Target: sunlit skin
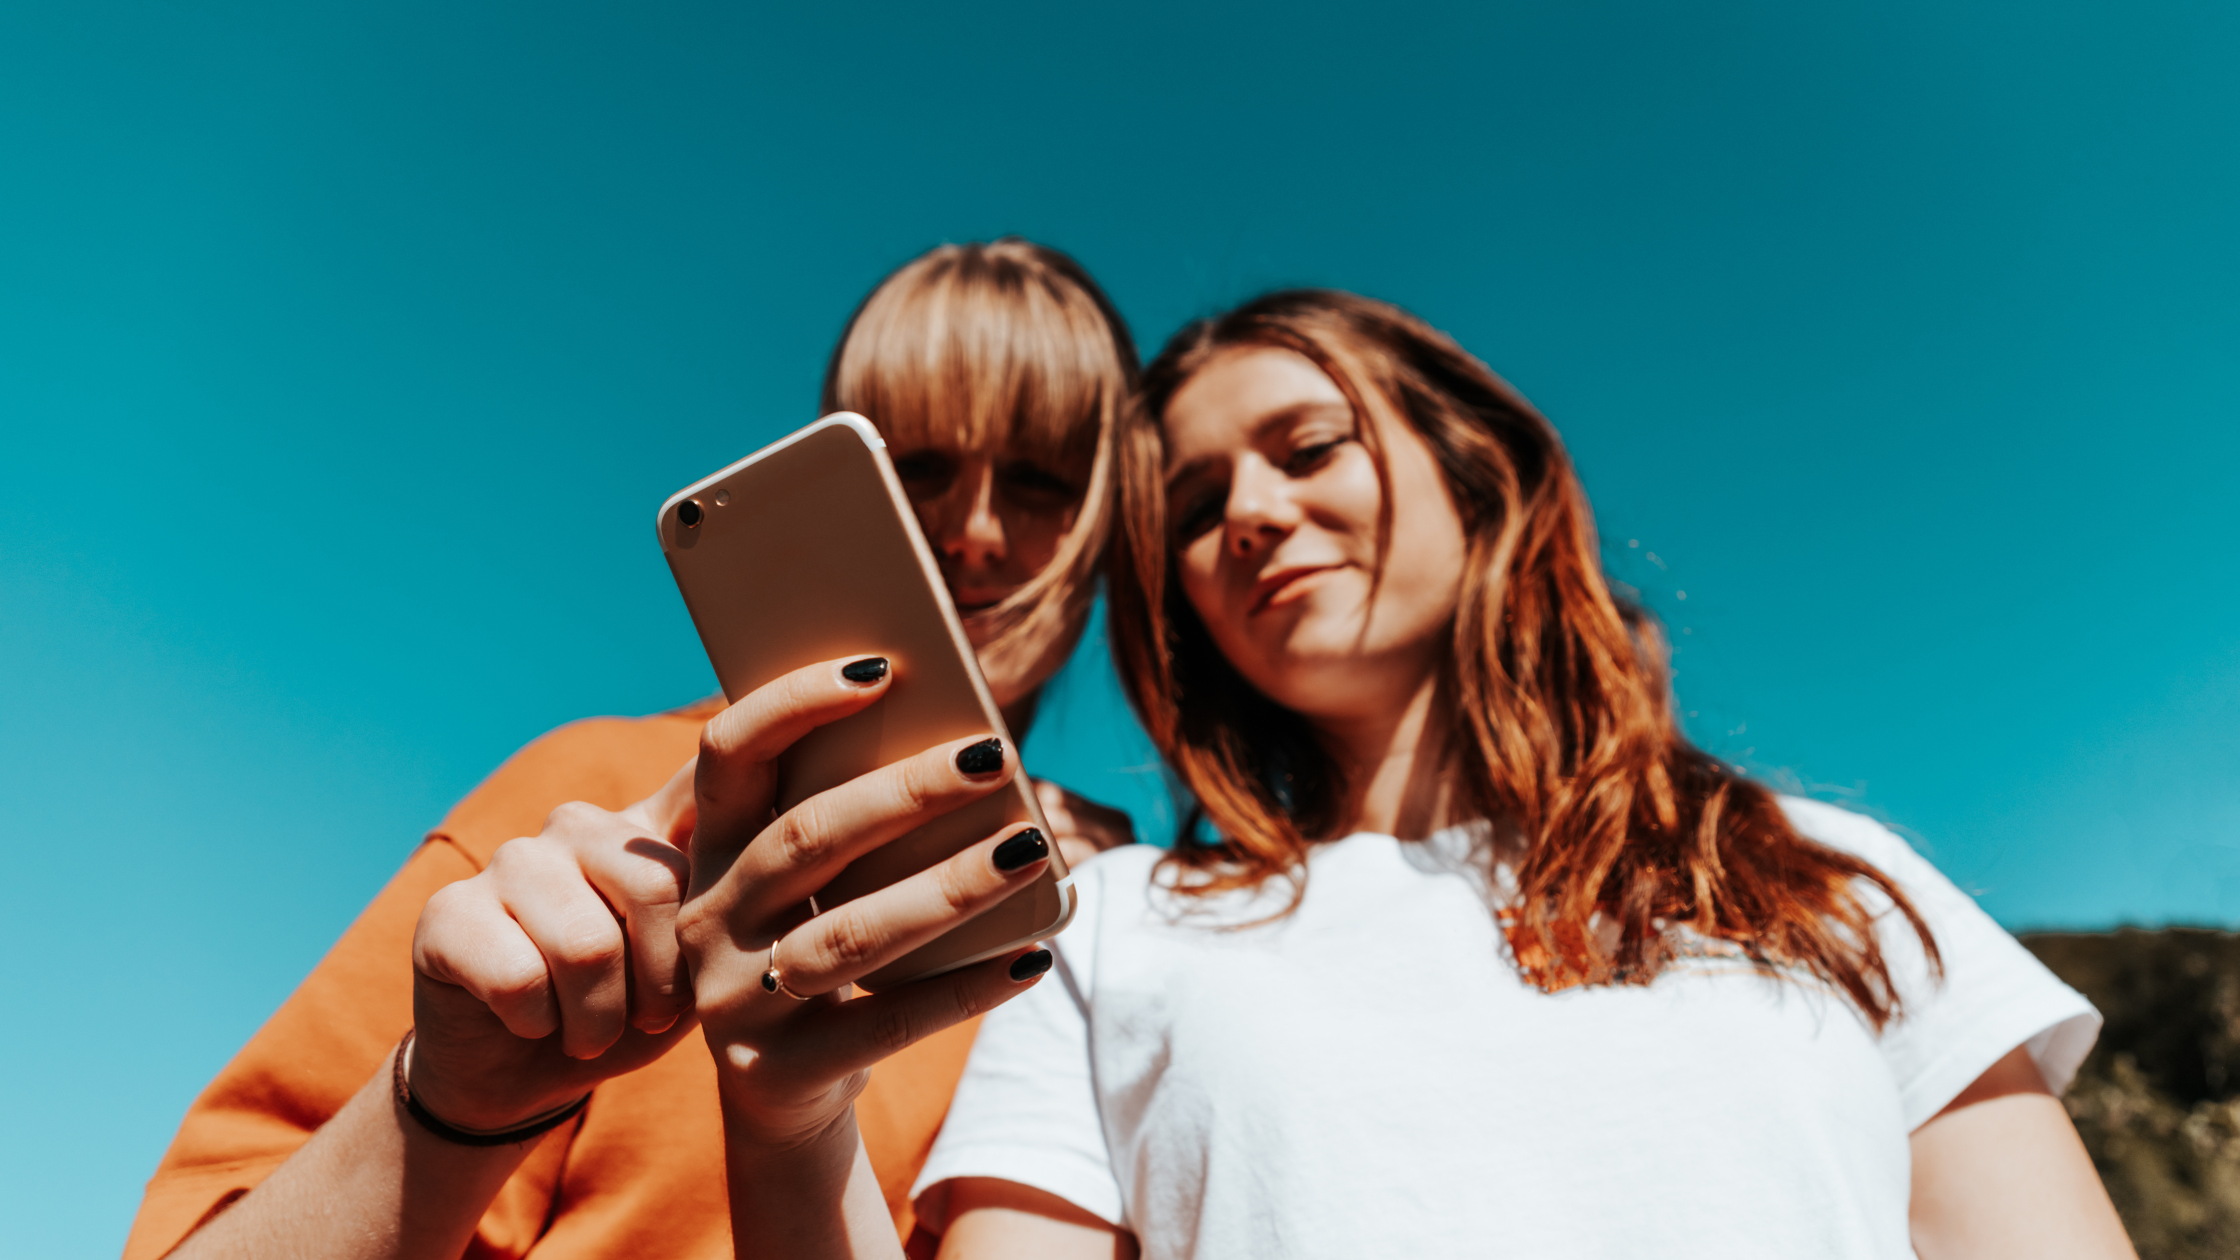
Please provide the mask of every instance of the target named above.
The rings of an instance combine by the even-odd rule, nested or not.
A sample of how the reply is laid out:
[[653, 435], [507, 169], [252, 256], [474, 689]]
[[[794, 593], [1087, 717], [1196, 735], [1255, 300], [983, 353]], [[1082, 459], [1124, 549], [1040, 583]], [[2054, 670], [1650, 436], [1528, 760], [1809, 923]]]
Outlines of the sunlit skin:
[[[1457, 507], [1429, 447], [1410, 425], [1377, 409], [1359, 418], [1335, 383], [1312, 361], [1290, 349], [1245, 347], [1218, 356], [1177, 391], [1166, 410], [1167, 482], [1176, 561], [1184, 593], [1224, 656], [1261, 692], [1310, 720], [1350, 772], [1346, 827], [1417, 834], [1436, 823], [1437, 740], [1423, 736], [1446, 725], [1432, 722], [1438, 668], [1446, 654], [1466, 556], [1466, 537]], [[1380, 510], [1385, 494], [1361, 428], [1367, 424], [1383, 450], [1392, 492], [1390, 539], [1379, 571]]]

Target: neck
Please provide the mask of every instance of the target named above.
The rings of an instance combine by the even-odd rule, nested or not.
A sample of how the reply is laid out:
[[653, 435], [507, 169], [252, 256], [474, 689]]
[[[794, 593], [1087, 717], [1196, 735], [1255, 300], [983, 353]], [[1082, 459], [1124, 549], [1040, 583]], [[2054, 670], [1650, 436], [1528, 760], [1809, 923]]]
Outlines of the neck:
[[1415, 840], [1449, 824], [1450, 794], [1444, 772], [1452, 714], [1438, 693], [1436, 673], [1427, 675], [1401, 706], [1359, 719], [1324, 719], [1314, 724], [1344, 774], [1347, 791], [1337, 835], [1366, 830]]

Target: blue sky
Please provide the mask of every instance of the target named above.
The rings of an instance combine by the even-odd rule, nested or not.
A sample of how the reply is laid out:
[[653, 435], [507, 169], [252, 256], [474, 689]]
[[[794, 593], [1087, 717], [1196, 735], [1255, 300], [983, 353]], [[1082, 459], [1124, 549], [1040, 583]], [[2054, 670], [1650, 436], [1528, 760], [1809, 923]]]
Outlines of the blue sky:
[[[665, 709], [713, 689], [647, 525], [664, 494], [812, 418], [821, 363], [854, 301], [887, 270], [933, 243], [1018, 232], [1074, 252], [1106, 283], [1148, 350], [1186, 319], [1279, 284], [1333, 284], [1401, 302], [1448, 330], [1533, 397], [1566, 434], [1595, 498], [1610, 564], [1671, 622], [1694, 736], [1766, 777], [1832, 795], [1898, 824], [2011, 927], [2240, 918], [2240, 640], [2233, 550], [2240, 463], [2240, 9], [2215, 5], [1627, 3], [1437, 5], [835, 6], [327, 3], [173, 6], [85, 1], [0, 9], [0, 829], [12, 869], [0, 1130], [0, 1214], [27, 1255], [111, 1255], [179, 1113], [449, 805], [521, 742], [572, 717]], [[1034, 768], [1157, 819], [1160, 786], [1093, 653], [1078, 660], [1027, 752]]]

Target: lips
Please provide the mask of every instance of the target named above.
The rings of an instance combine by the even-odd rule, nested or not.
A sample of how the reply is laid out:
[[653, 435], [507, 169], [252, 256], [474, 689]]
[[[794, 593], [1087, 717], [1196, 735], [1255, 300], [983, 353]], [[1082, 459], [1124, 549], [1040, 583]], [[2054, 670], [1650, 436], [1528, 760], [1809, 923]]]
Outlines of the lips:
[[1255, 584], [1248, 615], [1255, 615], [1283, 603], [1290, 602], [1292, 597], [1303, 592], [1302, 583], [1320, 574], [1332, 571], [1339, 565], [1319, 565], [1290, 566], [1265, 575]]

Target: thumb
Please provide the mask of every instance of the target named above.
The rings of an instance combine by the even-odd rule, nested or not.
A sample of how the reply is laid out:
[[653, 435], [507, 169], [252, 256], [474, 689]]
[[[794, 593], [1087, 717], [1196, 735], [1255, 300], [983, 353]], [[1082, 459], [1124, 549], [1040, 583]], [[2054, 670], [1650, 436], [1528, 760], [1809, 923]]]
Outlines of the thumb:
[[696, 823], [697, 805], [694, 786], [697, 761], [696, 757], [686, 762], [658, 791], [622, 811], [644, 828], [682, 850], [688, 849], [691, 835]]

